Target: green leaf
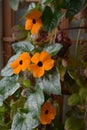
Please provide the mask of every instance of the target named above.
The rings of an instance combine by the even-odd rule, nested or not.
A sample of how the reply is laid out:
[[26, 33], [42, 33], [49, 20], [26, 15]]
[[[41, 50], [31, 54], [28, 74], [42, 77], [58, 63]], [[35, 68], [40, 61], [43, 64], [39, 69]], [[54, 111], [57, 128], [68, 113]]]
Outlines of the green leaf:
[[12, 76], [13, 74], [13, 70], [14, 69], [10, 68], [10, 64], [15, 60], [18, 58], [19, 54], [15, 54], [17, 55], [12, 56], [9, 60], [7, 64], [1, 71], [1, 76]]
[[11, 110], [10, 115], [12, 119], [13, 117], [17, 112], [20, 108], [24, 108], [24, 106], [26, 99], [24, 97], [20, 96], [19, 99], [14, 102], [11, 103], [10, 108], [11, 106]]
[[72, 94], [68, 99], [68, 104], [71, 106], [73, 106], [77, 105], [80, 101], [80, 96], [76, 93]]
[[48, 30], [51, 31], [52, 31], [53, 28], [54, 30], [55, 26], [56, 28], [59, 23], [63, 14], [62, 15], [61, 9], [57, 6], [55, 6], [54, 9], [54, 11], [52, 19], [50, 22], [50, 24]]
[[13, 31], [14, 35], [15, 36], [17, 40], [23, 39], [23, 38], [27, 37], [28, 33], [28, 31], [26, 31], [24, 26], [22, 25], [17, 25], [13, 27]]
[[30, 81], [31, 80], [23, 80], [23, 85], [28, 88], [29, 88], [31, 84]]
[[35, 116], [39, 117], [41, 105], [42, 105], [44, 101], [44, 97], [43, 90], [38, 86], [36, 86], [36, 92], [32, 93], [28, 98], [27, 103], [29, 111]]
[[53, 44], [52, 44], [47, 47], [46, 47], [42, 50], [46, 51], [52, 56], [56, 55], [60, 50], [62, 47], [62, 45], [57, 43]]
[[10, 129], [5, 126], [1, 126], [0, 124], [0, 130], [8, 130]]
[[61, 9], [56, 7], [55, 5], [54, 12], [52, 12], [52, 9], [48, 6], [46, 6], [44, 10], [41, 18], [44, 26], [45, 28], [48, 32], [52, 31], [52, 29], [54, 29], [57, 25], [59, 22], [62, 15]]
[[53, 6], [53, 4], [59, 6], [57, 7], [62, 7], [63, 2], [65, 2], [65, 0], [46, 0], [45, 3], [45, 5], [52, 3]]
[[9, 0], [9, 3], [12, 9], [16, 11], [18, 8], [20, 0]]
[[15, 93], [15, 92], [20, 86], [20, 85], [18, 82], [17, 84], [18, 76], [14, 76], [12, 77], [4, 77], [0, 82], [0, 107], [2, 105], [4, 100], [8, 98], [8, 96], [10, 96]]
[[0, 113], [4, 113], [8, 110], [4, 107], [6, 106], [0, 106]]
[[54, 130], [62, 130], [60, 129], [62, 128], [59, 129], [60, 123], [60, 111], [59, 104], [55, 103], [54, 106], [55, 104], [56, 111], [56, 115], [54, 120], [53, 121]]
[[39, 84], [42, 89], [47, 92], [51, 94], [53, 94], [60, 95], [61, 93], [61, 88], [60, 79], [60, 75], [58, 69], [56, 68], [54, 72], [45, 76], [41, 79], [37, 79], [37, 84]]
[[48, 6], [46, 6], [43, 13], [41, 18], [44, 26], [47, 31], [49, 31], [50, 23], [52, 20], [53, 14], [51, 8]]
[[59, 68], [60, 73], [60, 77], [63, 78], [64, 78], [64, 76], [66, 72], [66, 67], [65, 67], [61, 65]]
[[17, 42], [12, 45], [13, 48], [16, 53], [21, 52], [21, 53], [24, 52], [30, 52], [34, 50], [34, 46], [28, 41], [19, 41], [21, 42]]
[[66, 16], [67, 17], [71, 17], [78, 13], [82, 8], [83, 6], [83, 2], [84, 4], [85, 0], [72, 0], [74, 1], [70, 0], [66, 0], [66, 1], [63, 6], [63, 7], [67, 9]]
[[72, 130], [80, 130], [81, 129], [83, 124], [81, 123], [83, 123], [82, 120], [79, 119], [73, 116], [71, 117], [69, 117], [65, 122], [65, 129]]
[[46, 0], [45, 3], [45, 4], [49, 4], [55, 0]]
[[33, 117], [31, 113], [26, 114], [22, 115], [18, 113], [17, 113], [14, 118], [13, 121], [12, 125], [11, 130], [31, 130], [38, 126], [39, 124], [38, 120], [34, 118]]
[[85, 104], [87, 96], [87, 88], [85, 86], [84, 88], [80, 88], [79, 93], [79, 95], [81, 99], [82, 104]]

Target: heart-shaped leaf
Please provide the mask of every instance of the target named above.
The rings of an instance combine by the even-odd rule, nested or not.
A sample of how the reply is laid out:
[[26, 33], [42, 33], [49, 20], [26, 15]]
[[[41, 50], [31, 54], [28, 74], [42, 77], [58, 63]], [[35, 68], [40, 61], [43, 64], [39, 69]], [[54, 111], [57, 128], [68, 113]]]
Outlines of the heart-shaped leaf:
[[12, 76], [13, 74], [13, 70], [14, 69], [10, 68], [10, 64], [15, 60], [17, 59], [19, 54], [15, 54], [17, 55], [12, 56], [9, 60], [7, 64], [1, 71], [1, 76]]
[[23, 52], [29, 52], [33, 51], [34, 47], [29, 41], [19, 41], [21, 42], [17, 42], [13, 44], [12, 45], [13, 48], [16, 53]]
[[15, 92], [20, 86], [20, 84], [16, 81], [18, 80], [18, 76], [13, 76], [11, 77], [4, 77], [0, 82], [0, 105], [2, 105], [4, 100], [7, 98], [9, 97], [7, 96], [10, 96], [15, 93]]
[[81, 129], [83, 124], [82, 120], [77, 118], [77, 117], [72, 116], [68, 118], [65, 123], [65, 129], [72, 130], [80, 130]]
[[61, 93], [61, 88], [60, 79], [60, 75], [58, 69], [56, 68], [54, 72], [45, 76], [41, 79], [37, 79], [37, 84], [39, 84], [42, 89], [48, 93], [53, 94], [60, 95]]
[[35, 117], [34, 119], [31, 113], [29, 113], [24, 115], [20, 115], [22, 114], [17, 113], [14, 118], [13, 121], [11, 130], [31, 130], [38, 126], [39, 123], [37, 119]]
[[40, 108], [44, 101], [44, 95], [42, 89], [38, 86], [36, 86], [36, 92], [32, 93], [28, 98], [27, 102], [29, 111], [34, 115], [36, 115], [38, 117], [40, 112]]
[[54, 29], [56, 27], [60, 20], [62, 15], [61, 9], [55, 6], [54, 9], [54, 13], [53, 10], [50, 8], [52, 7], [46, 6], [44, 10], [41, 18], [45, 29], [49, 32], [51, 32], [53, 28]]
[[62, 45], [57, 43], [53, 44], [52, 44], [47, 47], [46, 47], [42, 50], [46, 51], [52, 56], [56, 55], [60, 50], [62, 47]]

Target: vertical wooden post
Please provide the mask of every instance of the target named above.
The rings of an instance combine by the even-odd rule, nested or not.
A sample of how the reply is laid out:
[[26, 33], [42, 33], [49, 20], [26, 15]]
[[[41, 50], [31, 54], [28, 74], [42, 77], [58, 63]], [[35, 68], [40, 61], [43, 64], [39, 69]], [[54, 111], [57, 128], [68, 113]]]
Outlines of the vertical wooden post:
[[[60, 95], [62, 96], [58, 96], [57, 102], [59, 103], [60, 111], [60, 120], [64, 120], [62, 119], [64, 112], [63, 114], [63, 109], [64, 105], [63, 107], [64, 103], [64, 95]], [[68, 28], [69, 26], [69, 20], [67, 18], [63, 17], [61, 21], [60, 28], [60, 29], [64, 28]], [[63, 30], [63, 33], [64, 37], [68, 37], [68, 30]], [[68, 93], [66, 89], [64, 90], [63, 88], [62, 92], [64, 92], [62, 93], [66, 95]], [[61, 86], [64, 87], [64, 83], [61, 83]], [[65, 10], [62, 11], [65, 12]]]
[[3, 27], [2, 18], [2, 7], [3, 9], [2, 5], [2, 1], [0, 0], [0, 71], [2, 69], [3, 65], [3, 54], [2, 41], [2, 31]]
[[[69, 23], [68, 19], [64, 17], [61, 22], [60, 28], [62, 29], [63, 28], [68, 28], [69, 27]], [[65, 36], [67, 37], [68, 35], [68, 30], [65, 30], [63, 31]]]
[[11, 44], [12, 40], [11, 42], [12, 32], [12, 27], [14, 23], [14, 13], [12, 9], [10, 8], [9, 4], [9, 0], [3, 0], [3, 4], [2, 2], [3, 6], [3, 44], [4, 58], [4, 66], [6, 64], [9, 58], [10, 56], [11, 58], [12, 52]]
[[[69, 26], [69, 22], [68, 18], [64, 17], [63, 17], [61, 21], [60, 27], [61, 29], [64, 28], [68, 28]], [[63, 31], [66, 37], [68, 37], [68, 30], [65, 30]], [[64, 9], [62, 9], [62, 12], [65, 13], [67, 11]]]

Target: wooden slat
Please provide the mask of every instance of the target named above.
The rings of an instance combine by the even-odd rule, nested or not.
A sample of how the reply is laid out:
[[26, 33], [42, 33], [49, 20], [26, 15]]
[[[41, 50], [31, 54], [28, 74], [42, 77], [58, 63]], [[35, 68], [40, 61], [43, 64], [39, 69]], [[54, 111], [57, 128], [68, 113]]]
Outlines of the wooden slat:
[[[7, 0], [3, 0], [2, 3], [3, 1], [2, 5], [3, 3], [2, 7], [3, 5], [3, 37], [11, 37], [12, 35], [12, 29], [14, 22], [14, 14], [13, 9], [12, 11], [9, 5], [9, 1]], [[11, 43], [13, 42], [9, 41], [3, 41], [3, 45], [4, 57], [4, 66], [6, 64], [9, 58], [10, 56], [11, 58], [12, 52]]]

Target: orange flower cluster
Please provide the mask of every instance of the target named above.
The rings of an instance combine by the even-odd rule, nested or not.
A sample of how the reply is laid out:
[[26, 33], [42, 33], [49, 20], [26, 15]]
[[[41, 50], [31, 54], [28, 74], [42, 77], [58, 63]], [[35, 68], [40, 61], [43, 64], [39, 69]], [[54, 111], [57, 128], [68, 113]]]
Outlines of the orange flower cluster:
[[40, 53], [38, 53], [38, 52], [33, 55], [32, 58], [30, 56], [28, 52], [25, 52], [21, 54], [20, 55], [17, 60], [13, 61], [10, 65], [10, 66], [13, 70], [13, 73], [16, 74], [17, 74], [21, 71], [25, 71], [27, 69], [32, 72], [34, 77], [39, 78], [43, 76], [45, 72], [45, 70], [47, 71], [51, 69], [51, 67], [52, 69], [54, 65], [54, 61], [55, 60], [51, 59], [51, 57], [48, 52], [44, 52], [44, 51]]
[[30, 30], [32, 35], [33, 34], [39, 33], [38, 32], [42, 25], [41, 19], [40, 18], [42, 13], [41, 12], [41, 11], [35, 9], [31, 11], [26, 17], [25, 30]]
[[56, 113], [56, 109], [51, 105], [51, 103], [47, 101], [47, 102], [44, 103], [41, 109], [40, 118], [40, 120], [41, 124], [46, 125], [46, 124], [50, 124], [55, 117]]

